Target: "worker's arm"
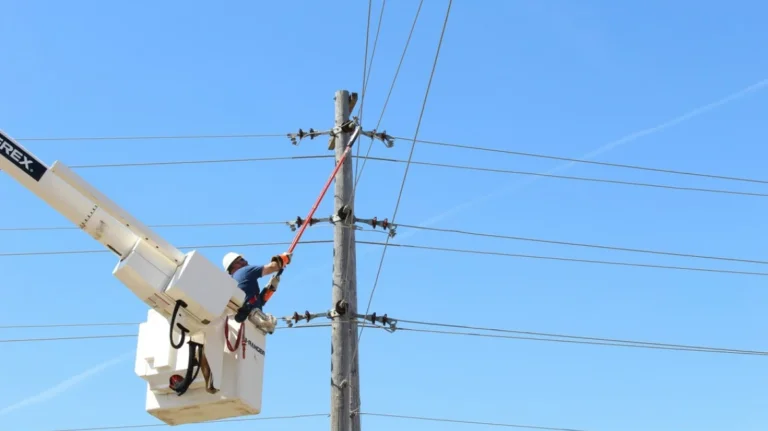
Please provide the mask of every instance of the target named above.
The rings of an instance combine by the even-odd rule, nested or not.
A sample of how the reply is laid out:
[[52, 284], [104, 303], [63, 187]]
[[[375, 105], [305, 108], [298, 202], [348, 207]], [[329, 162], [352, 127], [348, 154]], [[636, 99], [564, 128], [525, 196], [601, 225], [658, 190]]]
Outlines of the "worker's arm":
[[272, 262], [265, 264], [262, 268], [262, 276], [265, 276], [278, 271], [280, 269], [279, 264], [273, 261]]
[[287, 253], [282, 253], [282, 254], [271, 257], [271, 261], [263, 266], [262, 275], [263, 276], [276, 272], [283, 268], [290, 263], [291, 259], [291, 255]]

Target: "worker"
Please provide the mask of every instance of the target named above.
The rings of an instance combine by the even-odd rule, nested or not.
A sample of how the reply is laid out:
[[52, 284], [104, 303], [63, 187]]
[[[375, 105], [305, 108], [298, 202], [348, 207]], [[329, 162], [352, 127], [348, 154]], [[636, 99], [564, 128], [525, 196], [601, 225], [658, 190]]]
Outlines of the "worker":
[[241, 254], [234, 252], [229, 252], [224, 257], [222, 263], [225, 271], [233, 277], [238, 283], [238, 288], [242, 290], [245, 294], [243, 307], [237, 313], [236, 320], [241, 321], [245, 319], [252, 309], [257, 309], [261, 310], [265, 303], [265, 295], [268, 291], [267, 288], [260, 290], [258, 279], [262, 277], [276, 272], [284, 268], [291, 262], [291, 254], [287, 253], [283, 253], [272, 257], [269, 263], [262, 265], [249, 265], [248, 261]]

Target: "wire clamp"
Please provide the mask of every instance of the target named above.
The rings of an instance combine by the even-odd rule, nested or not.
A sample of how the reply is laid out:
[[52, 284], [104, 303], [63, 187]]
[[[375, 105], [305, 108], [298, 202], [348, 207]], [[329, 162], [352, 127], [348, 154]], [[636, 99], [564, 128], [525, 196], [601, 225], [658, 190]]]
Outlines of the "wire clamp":
[[339, 126], [336, 126], [328, 132], [330, 136], [329, 141], [328, 150], [334, 150], [336, 146], [336, 139], [343, 133], [349, 133], [353, 132], [358, 125], [358, 117], [354, 117]]
[[348, 309], [348, 303], [343, 299], [338, 301], [335, 305], [334, 310], [337, 316], [343, 316], [347, 313]]
[[359, 222], [370, 225], [374, 230], [379, 226], [388, 233], [389, 237], [393, 238], [396, 236], [396, 232], [397, 226], [389, 222], [387, 217], [380, 222], [376, 216], [371, 219], [365, 219], [355, 218], [355, 222]]
[[384, 143], [385, 147], [390, 148], [394, 147], [394, 137], [386, 133], [386, 131], [379, 133], [376, 132], [376, 128], [371, 131], [363, 131], [360, 133], [372, 139], [377, 139]]
[[336, 213], [334, 217], [334, 221], [343, 223], [344, 224], [350, 225], [354, 223], [353, 211], [350, 205], [342, 205]]

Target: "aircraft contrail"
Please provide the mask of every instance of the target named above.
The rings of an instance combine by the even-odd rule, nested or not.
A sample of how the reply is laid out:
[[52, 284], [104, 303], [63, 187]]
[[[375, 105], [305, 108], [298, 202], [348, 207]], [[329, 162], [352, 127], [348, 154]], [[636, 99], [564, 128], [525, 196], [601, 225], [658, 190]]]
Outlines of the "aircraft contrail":
[[119, 356], [104, 362], [81, 373], [73, 376], [46, 390], [35, 395], [22, 400], [16, 403], [0, 409], [0, 416], [2, 416], [16, 410], [46, 401], [62, 394], [71, 388], [93, 376], [98, 374], [124, 360], [135, 355], [134, 349]]
[[[761, 90], [768, 86], [768, 77], [758, 82], [729, 95], [721, 99], [699, 107], [679, 116], [655, 126], [634, 132], [595, 149], [583, 155], [578, 159], [587, 160], [648, 135], [654, 134], [675, 126], [717, 108], [757, 91]], [[508, 187], [497, 190], [491, 193], [462, 203], [422, 222], [417, 226], [427, 227], [456, 213], [466, 208], [487, 200], [493, 197], [510, 192], [525, 185], [530, 184], [542, 178], [538, 175], [519, 182]], [[552, 174], [569, 168], [578, 162], [570, 161], [540, 174]], [[410, 231], [403, 235], [397, 235], [401, 238], [415, 235], [418, 231]]]

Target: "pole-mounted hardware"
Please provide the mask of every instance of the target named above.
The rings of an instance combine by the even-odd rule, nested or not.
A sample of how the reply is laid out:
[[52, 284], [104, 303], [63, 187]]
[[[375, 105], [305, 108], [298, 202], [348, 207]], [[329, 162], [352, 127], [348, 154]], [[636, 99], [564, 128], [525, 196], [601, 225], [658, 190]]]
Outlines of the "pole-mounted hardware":
[[317, 131], [312, 128], [311, 127], [307, 133], [300, 128], [297, 133], [288, 133], [287, 136], [291, 141], [292, 145], [297, 145], [303, 138], [308, 137], [312, 140], [316, 137], [323, 135], [330, 134], [331, 130], [321, 131]]
[[381, 316], [377, 316], [377, 312], [367, 315], [359, 314], [355, 317], [365, 322], [371, 322], [375, 327], [376, 323], [382, 323], [382, 328], [389, 332], [395, 332], [397, 328], [397, 320], [389, 317], [386, 313]]
[[368, 137], [373, 139], [377, 139], [383, 142], [387, 148], [393, 148], [395, 139], [390, 135], [389, 135], [384, 131], [380, 133], [376, 133], [375, 129], [371, 131], [362, 131], [361, 134]]
[[354, 216], [350, 207], [345, 205], [340, 208], [336, 214], [323, 218], [314, 218], [307, 220], [297, 216], [294, 220], [290, 220], [285, 222], [292, 231], [296, 231], [296, 229], [301, 228], [306, 222], [310, 227], [318, 223], [325, 222], [332, 224], [341, 223], [359, 230], [362, 228], [358, 226], [354, 226], [355, 222], [370, 226], [375, 230], [380, 227], [383, 230], [392, 238], [396, 236], [397, 225], [389, 222], [387, 217], [380, 221], [376, 216], [370, 219], [360, 218]]
[[[293, 327], [300, 322], [305, 321], [308, 323], [314, 319], [324, 317], [330, 320], [346, 315], [348, 311], [348, 303], [344, 300], [339, 300], [334, 307], [334, 308], [325, 312], [311, 313], [308, 310], [303, 313], [295, 312], [291, 316], [287, 316], [280, 319], [285, 322], [287, 327]], [[355, 314], [350, 316], [364, 323], [370, 323], [378, 327], [377, 324], [382, 324], [381, 328], [389, 332], [395, 332], [397, 329], [397, 319], [389, 317], [386, 313], [380, 316], [375, 312], [369, 314]]]
[[355, 222], [363, 223], [371, 226], [374, 230], [380, 226], [383, 230], [388, 231], [388, 235], [395, 238], [397, 225], [390, 223], [387, 218], [380, 221], [376, 216], [371, 219], [355, 218]]

